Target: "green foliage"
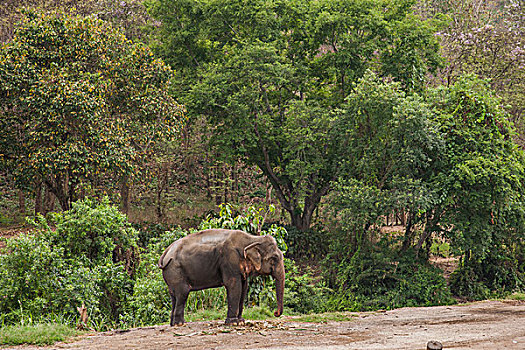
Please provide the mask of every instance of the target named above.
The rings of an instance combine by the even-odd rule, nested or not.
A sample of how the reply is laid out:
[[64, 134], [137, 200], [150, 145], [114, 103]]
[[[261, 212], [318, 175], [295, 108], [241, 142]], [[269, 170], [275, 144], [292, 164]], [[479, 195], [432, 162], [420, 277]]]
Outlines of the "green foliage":
[[76, 313], [75, 307], [80, 305], [83, 300], [90, 305], [97, 305], [97, 294], [101, 293], [97, 289], [94, 274], [79, 261], [65, 261], [62, 255], [63, 249], [54, 247], [41, 236], [27, 235], [22, 235], [7, 241], [7, 254], [0, 255], [0, 308], [6, 322], [10, 323], [22, 318], [27, 313], [36, 317], [45, 313], [62, 313], [72, 315]]
[[162, 23], [159, 35], [159, 51], [166, 61], [183, 72], [177, 80], [177, 88], [191, 116], [205, 115], [215, 128], [213, 143], [221, 150], [220, 154], [227, 159], [242, 156], [250, 165], [256, 165], [270, 182], [283, 209], [289, 213], [292, 225], [302, 230], [310, 228], [314, 211], [338, 175], [343, 162], [350, 156], [352, 148], [341, 138], [352, 129], [337, 123], [339, 116], [337, 111], [354, 89], [354, 83], [370, 69], [400, 81], [403, 88], [410, 91], [422, 88], [426, 72], [434, 69], [439, 63], [437, 40], [432, 34], [435, 24], [411, 15], [412, 0], [394, 1], [345, 0], [341, 1], [272, 1], [260, 0], [241, 3], [234, 0], [224, 2], [175, 0], [156, 0], [149, 2], [151, 11]]
[[293, 226], [286, 226], [286, 242], [288, 246], [287, 256], [294, 259], [315, 259], [319, 257], [326, 256], [329, 250], [329, 245], [330, 243], [328, 237], [329, 235], [324, 228], [316, 227], [302, 231]]
[[138, 234], [128, 221], [126, 216], [109, 203], [109, 199], [105, 197], [100, 203], [89, 198], [75, 203], [69, 211], [62, 213], [50, 213], [50, 221], [40, 215], [33, 219], [29, 220], [52, 245], [63, 248], [63, 256], [67, 259], [82, 259], [86, 258], [94, 265], [100, 265], [107, 261], [109, 256], [115, 262], [124, 261], [127, 269], [132, 272], [137, 254], [137, 242]]
[[[402, 287], [393, 272], [400, 270], [401, 262], [394, 267], [391, 263], [399, 259], [395, 256], [383, 256], [383, 248], [364, 265], [363, 248], [367, 253], [386, 235], [377, 229], [383, 225], [385, 216], [401, 208], [407, 215], [407, 227], [394, 248], [403, 254], [413, 247], [418, 254], [425, 240], [430, 249], [432, 235], [441, 240], [445, 239], [450, 246], [449, 253], [463, 256], [464, 276], [460, 269], [453, 285], [454, 292], [469, 295], [486, 294], [483, 290], [493, 291], [519, 289], [523, 273], [520, 269], [523, 259], [524, 220], [523, 201], [524, 155], [513, 140], [514, 132], [496, 98], [485, 82], [474, 77], [466, 77], [449, 87], [442, 87], [428, 92], [425, 101], [415, 96], [407, 96], [394, 84], [380, 82], [372, 75], [366, 75], [356, 87], [355, 93], [348, 97], [343, 119], [354, 132], [350, 135], [351, 147], [355, 155], [352, 162], [348, 162], [347, 172], [334, 187], [331, 197], [334, 223], [328, 260], [334, 268], [330, 277], [332, 285], [341, 285], [344, 289], [362, 286], [367, 290], [382, 290], [386, 299], [377, 305], [431, 303], [446, 299], [425, 297], [421, 300], [392, 295]], [[432, 275], [432, 270], [421, 274], [408, 274], [407, 280], [414, 287], [421, 283], [412, 279]], [[515, 262], [511, 275], [504, 273], [503, 267]], [[385, 280], [380, 283], [372, 277], [384, 274]], [[469, 292], [469, 282], [481, 284]], [[422, 296], [429, 294], [421, 289]]]
[[105, 318], [109, 322], [117, 322], [120, 315], [126, 307], [128, 298], [133, 289], [133, 274], [136, 262], [136, 232], [119, 212], [105, 200], [100, 203], [88, 200], [76, 202], [71, 210], [53, 216], [53, 220], [49, 221], [40, 216], [34, 222], [38, 227], [37, 233], [23, 235], [7, 240], [6, 254], [0, 255], [0, 309], [6, 322], [11, 323], [21, 320], [28, 314], [36, 318], [49, 314], [62, 314], [72, 318], [78, 315], [76, 308], [85, 303], [93, 323]]
[[436, 172], [429, 180], [438, 193], [440, 200], [432, 215], [440, 221], [431, 223], [427, 228], [449, 239], [453, 254], [462, 255], [462, 264], [450, 283], [454, 292], [461, 296], [475, 299], [484, 297], [489, 293], [509, 292], [519, 287], [524, 277], [520, 263], [523, 259], [523, 244], [525, 236], [524, 217], [524, 155], [513, 140], [514, 131], [499, 104], [500, 100], [487, 88], [487, 83], [474, 77], [465, 77], [449, 88], [437, 88], [430, 98], [439, 112], [437, 117], [448, 144], [435, 166]]
[[434, 239], [430, 248], [430, 253], [433, 255], [448, 258], [451, 256], [450, 251], [450, 245], [449, 243]]
[[60, 9], [72, 14], [87, 15], [94, 15], [103, 20], [111, 23], [114, 27], [122, 29], [128, 39], [145, 41], [147, 32], [146, 25], [152, 25], [152, 19], [147, 15], [146, 10], [141, 0], [121, 0], [117, 2], [110, 0], [4, 0], [0, 5], [0, 13], [2, 13], [2, 18], [0, 18], [0, 41], [5, 42], [12, 38], [15, 24], [22, 16], [20, 12], [26, 8], [37, 8], [46, 11], [54, 11]]
[[319, 282], [312, 276], [311, 272], [301, 273], [293, 260], [285, 259], [286, 279], [286, 285], [284, 297], [284, 307], [288, 312], [305, 314], [321, 312], [325, 310], [325, 301], [332, 291], [328, 288], [327, 288], [323, 282]]
[[423, 263], [415, 266], [409, 262], [400, 262], [399, 270], [398, 272], [402, 277], [397, 287], [387, 293], [390, 303], [389, 307], [394, 308], [405, 306], [424, 306], [447, 305], [455, 303], [455, 299], [452, 298], [452, 294], [443, 275], [441, 270], [428, 264]]
[[[525, 287], [525, 276], [522, 271], [519, 271], [516, 260], [512, 257], [506, 256], [503, 250], [495, 248], [490, 255], [479, 261], [470, 260], [465, 264], [461, 265], [458, 269], [453, 272], [450, 278], [450, 287], [452, 292], [456, 295], [471, 300], [482, 300], [491, 297], [505, 297], [515, 291], [522, 291]], [[498, 249], [503, 254], [498, 256]]]
[[35, 181], [43, 181], [56, 196], [64, 210], [69, 209], [72, 201], [77, 200], [80, 187], [87, 191], [106, 175], [119, 177], [137, 174], [141, 163], [153, 145], [166, 139], [173, 139], [178, 133], [182, 119], [182, 109], [168, 93], [173, 72], [144, 45], [131, 43], [124, 35], [94, 17], [74, 17], [58, 12], [44, 14], [28, 9], [17, 25], [14, 38], [0, 48], [0, 100], [2, 104], [0, 123], [3, 132], [0, 138], [0, 162], [9, 169], [20, 188], [31, 188]]
[[[363, 78], [355, 85], [355, 90], [348, 97], [340, 112], [340, 130], [348, 130], [341, 138], [341, 142], [347, 142], [351, 154], [346, 163], [339, 179], [333, 186], [333, 190], [329, 197], [333, 223], [330, 250], [330, 254], [341, 261], [372, 241], [375, 236], [380, 235], [379, 229], [383, 224], [386, 216], [395, 211], [402, 210], [407, 213], [412, 226], [425, 221], [427, 212], [437, 203], [436, 190], [426, 182], [433, 165], [444, 146], [444, 141], [439, 130], [439, 124], [435, 122], [429, 104], [416, 95], [408, 95], [402, 91], [399, 84], [383, 81], [371, 72], [367, 72]], [[405, 239], [407, 248], [413, 244], [414, 230], [407, 230]]]
[[473, 300], [483, 300], [489, 298], [490, 294], [491, 294], [489, 288], [483, 284], [474, 268], [468, 267], [456, 270], [451, 276], [450, 279], [450, 287], [452, 292], [456, 295]]
[[418, 259], [410, 252], [406, 252], [402, 255], [398, 254], [392, 241], [385, 239], [375, 247], [369, 246], [363, 246], [348, 260], [338, 261], [329, 256], [326, 260], [327, 270], [336, 271], [335, 275], [326, 274], [333, 285], [337, 286], [339, 290], [327, 303], [328, 310], [339, 311], [350, 311], [382, 309], [389, 309], [407, 306], [421, 306], [446, 305], [454, 302], [446, 282], [440, 270], [431, 266], [422, 259]]
[[0, 328], [0, 345], [12, 345], [31, 344], [41, 346], [54, 344], [55, 342], [62, 341], [82, 333], [68, 325], [57, 323], [51, 323], [49, 324], [40, 324], [8, 326], [4, 326]]
[[512, 300], [518, 300], [522, 301], [525, 300], [525, 293], [516, 292], [511, 295], [507, 297], [507, 299]]

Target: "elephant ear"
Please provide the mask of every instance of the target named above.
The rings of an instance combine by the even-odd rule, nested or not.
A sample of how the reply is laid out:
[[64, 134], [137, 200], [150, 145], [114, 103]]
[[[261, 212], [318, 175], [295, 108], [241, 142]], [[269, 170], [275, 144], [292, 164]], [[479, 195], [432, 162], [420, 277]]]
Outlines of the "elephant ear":
[[255, 268], [256, 271], [259, 271], [261, 267], [262, 261], [262, 260], [261, 256], [257, 248], [255, 247], [261, 243], [257, 242], [251, 244], [244, 248], [244, 255], [245, 259], [246, 259], [252, 263]]

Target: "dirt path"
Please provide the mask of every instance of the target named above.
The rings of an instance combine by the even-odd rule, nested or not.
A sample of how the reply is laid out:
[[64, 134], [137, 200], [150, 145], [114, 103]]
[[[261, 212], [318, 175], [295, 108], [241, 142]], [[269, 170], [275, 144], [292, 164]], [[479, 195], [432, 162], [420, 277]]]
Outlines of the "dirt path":
[[133, 329], [128, 331], [116, 331], [87, 335], [71, 343], [60, 343], [47, 348], [18, 347], [14, 349], [79, 349], [98, 350], [127, 349], [268, 349], [275, 350], [284, 349], [426, 349], [426, 344], [432, 340], [440, 341], [445, 349], [525, 349], [525, 301], [486, 301], [465, 305], [418, 308], [404, 308], [385, 312], [355, 313], [352, 321], [319, 323], [296, 322], [292, 316], [268, 321], [251, 321], [242, 327], [226, 327], [220, 321], [206, 322], [191, 322], [182, 327], [159, 326]]

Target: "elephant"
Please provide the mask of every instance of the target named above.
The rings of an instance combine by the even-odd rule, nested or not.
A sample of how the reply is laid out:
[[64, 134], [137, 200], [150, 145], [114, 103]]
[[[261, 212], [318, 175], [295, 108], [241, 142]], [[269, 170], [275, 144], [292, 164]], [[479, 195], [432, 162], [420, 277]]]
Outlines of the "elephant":
[[225, 323], [235, 325], [244, 323], [242, 316], [244, 301], [246, 297], [248, 286], [248, 277], [260, 275], [270, 275], [276, 280], [276, 288], [277, 310], [273, 313], [277, 318], [283, 313], [283, 300], [285, 276], [283, 253], [278, 249], [276, 241], [271, 235], [255, 236], [239, 230], [215, 229], [209, 229], [188, 235], [175, 241], [167, 248], [159, 259], [158, 266], [162, 271], [164, 280], [168, 286], [172, 304], [170, 320], [170, 326], [185, 324], [184, 309], [190, 291], [194, 291], [225, 286], [227, 293], [228, 308]]

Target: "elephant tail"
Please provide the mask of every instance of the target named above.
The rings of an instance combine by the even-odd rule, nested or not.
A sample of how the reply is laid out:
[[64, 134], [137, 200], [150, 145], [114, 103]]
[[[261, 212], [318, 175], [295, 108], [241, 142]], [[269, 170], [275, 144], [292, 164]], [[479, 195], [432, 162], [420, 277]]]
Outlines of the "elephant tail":
[[165, 250], [159, 259], [158, 266], [161, 269], [165, 269], [170, 263], [173, 259], [173, 253], [169, 255], [171, 256], [165, 261], [166, 255], [176, 246], [178, 241], [175, 241]]
[[167, 267], [172, 260], [172, 257], [169, 258], [164, 261], [168, 252], [170, 251], [171, 246], [166, 249], [159, 259], [158, 263], [158, 267], [161, 269], [163, 269]]
[[158, 265], [158, 267], [161, 269], [163, 269], [167, 267], [172, 260], [172, 258], [170, 258], [165, 262], [163, 262], [164, 255], [163, 254], [159, 260]]

